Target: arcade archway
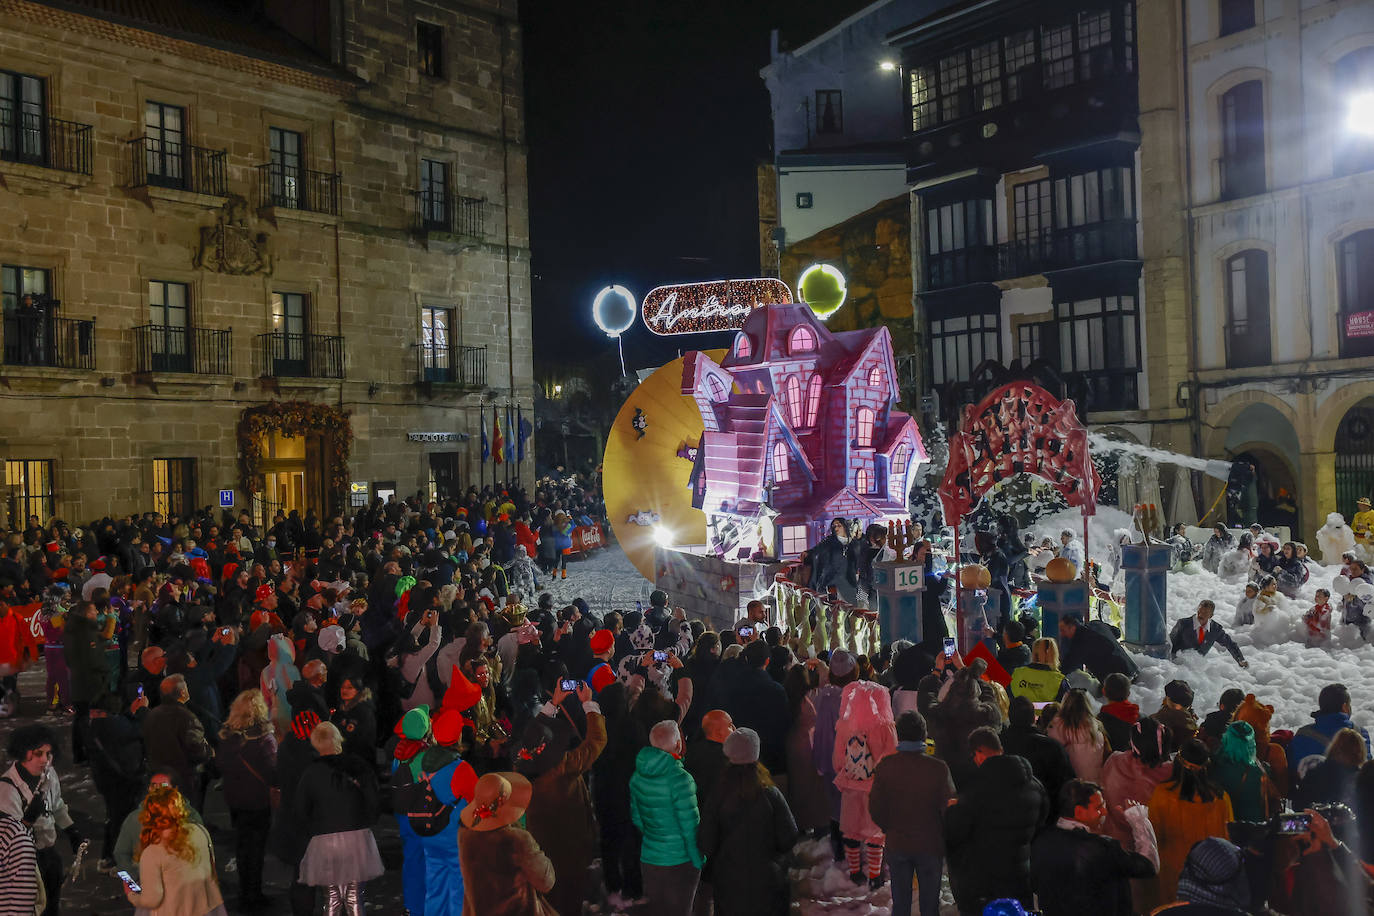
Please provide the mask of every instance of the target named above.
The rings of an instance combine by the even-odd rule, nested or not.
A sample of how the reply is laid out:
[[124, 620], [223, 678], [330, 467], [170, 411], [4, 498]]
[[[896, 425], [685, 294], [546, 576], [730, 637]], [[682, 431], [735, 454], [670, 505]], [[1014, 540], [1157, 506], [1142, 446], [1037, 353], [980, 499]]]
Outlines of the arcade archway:
[[1363, 496], [1374, 496], [1374, 398], [1368, 398], [1348, 410], [1338, 426], [1334, 446], [1336, 510], [1349, 517], [1354, 513], [1356, 500]]

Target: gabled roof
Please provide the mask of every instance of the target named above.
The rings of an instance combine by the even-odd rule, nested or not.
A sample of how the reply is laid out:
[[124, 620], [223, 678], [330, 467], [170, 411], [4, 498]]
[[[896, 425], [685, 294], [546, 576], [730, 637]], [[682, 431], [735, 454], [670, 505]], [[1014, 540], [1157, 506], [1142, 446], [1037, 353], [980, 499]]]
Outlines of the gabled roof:
[[893, 410], [889, 412], [880, 447], [876, 449], [877, 454], [890, 455], [897, 445], [904, 439], [908, 427], [911, 427], [916, 443], [916, 453], [913, 457], [923, 462], [928, 460], [928, 456], [921, 441], [915, 421], [911, 416], [899, 411]]
[[[824, 326], [806, 304], [784, 304], [755, 309], [746, 319], [740, 333], [747, 335], [753, 346], [751, 355], [737, 358], [734, 345], [720, 364], [729, 369], [793, 358], [788, 354], [788, 341], [793, 330], [802, 323], [810, 326], [817, 336], [817, 350], [805, 358], [819, 357], [826, 348], [835, 346], [837, 335]], [[795, 358], [804, 358], [800, 354]]]
[[892, 355], [890, 333], [884, 325], [879, 327], [841, 333], [836, 335], [844, 345], [854, 347], [849, 356], [833, 369], [828, 384], [832, 387], [843, 386], [854, 374], [855, 370], [863, 364], [874, 350], [881, 347], [884, 366], [884, 377], [889, 397], [894, 400], [900, 399], [901, 395], [897, 382], [895, 361]]

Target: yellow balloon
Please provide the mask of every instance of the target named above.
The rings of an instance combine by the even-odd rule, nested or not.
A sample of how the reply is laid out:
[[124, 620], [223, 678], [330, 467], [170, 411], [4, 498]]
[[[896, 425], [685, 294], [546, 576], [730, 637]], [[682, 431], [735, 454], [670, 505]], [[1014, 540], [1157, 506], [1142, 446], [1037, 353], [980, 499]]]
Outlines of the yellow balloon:
[[[704, 427], [695, 400], [681, 393], [684, 358], [678, 358], [657, 369], [635, 389], [622, 407], [608, 435], [603, 460], [603, 488], [607, 512], [620, 545], [635, 567], [650, 581], [657, 580], [654, 562], [655, 527], [669, 533], [673, 544], [702, 544], [706, 538], [706, 515], [693, 507], [689, 485], [692, 462], [676, 454], [684, 447], [696, 449]], [[654, 524], [633, 524], [628, 519], [642, 514], [657, 514], [660, 520]], [[646, 424], [642, 439], [632, 423], [636, 409], [642, 410]], [[703, 352], [719, 363], [728, 351], [722, 349]]]

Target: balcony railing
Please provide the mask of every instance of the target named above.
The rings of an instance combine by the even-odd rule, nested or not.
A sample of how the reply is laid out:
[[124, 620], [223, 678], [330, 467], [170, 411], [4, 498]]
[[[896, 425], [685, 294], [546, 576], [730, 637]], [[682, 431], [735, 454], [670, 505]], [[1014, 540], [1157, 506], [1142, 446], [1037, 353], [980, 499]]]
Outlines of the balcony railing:
[[483, 387], [486, 383], [486, 347], [451, 346], [431, 343], [422, 343], [417, 346], [418, 364], [418, 380], [423, 383], [449, 384], [472, 388]]
[[34, 313], [15, 312], [3, 316], [3, 360], [6, 365], [75, 369], [95, 369], [94, 321], [58, 317], [40, 312]]
[[91, 146], [92, 129], [90, 125], [53, 118], [33, 112], [18, 113], [11, 108], [0, 108], [0, 160], [20, 162], [72, 173], [90, 175], [92, 171]]
[[343, 379], [345, 371], [344, 337], [274, 332], [258, 335], [256, 352], [258, 364], [257, 369], [259, 377], [283, 377]]
[[1136, 224], [1133, 219], [1120, 219], [1043, 231], [1023, 239], [1015, 240], [998, 246], [998, 279], [1008, 279], [1056, 270], [1112, 261], [1137, 259]]
[[149, 324], [133, 328], [135, 349], [135, 371], [141, 373], [180, 373], [202, 375], [230, 375], [232, 364], [231, 335], [229, 330]]
[[333, 215], [338, 215], [339, 175], [297, 168], [280, 163], [268, 163], [257, 166], [260, 207], [277, 207]]
[[1063, 376], [1067, 397], [1074, 399], [1080, 410], [1080, 415], [1095, 412], [1133, 410], [1139, 408], [1137, 377], [1138, 369], [1109, 369], [1066, 373]]
[[480, 240], [485, 238], [485, 220], [486, 202], [481, 199], [427, 191], [416, 192], [417, 208], [417, 231], [424, 233], [439, 233]]
[[227, 155], [225, 150], [211, 150], [179, 142], [144, 136], [128, 141], [131, 158], [131, 187], [155, 186], [188, 191], [211, 196], [227, 197]]
[[996, 281], [997, 253], [995, 246], [979, 245], [931, 255], [927, 259], [927, 289], [934, 289], [960, 286], [980, 282]]

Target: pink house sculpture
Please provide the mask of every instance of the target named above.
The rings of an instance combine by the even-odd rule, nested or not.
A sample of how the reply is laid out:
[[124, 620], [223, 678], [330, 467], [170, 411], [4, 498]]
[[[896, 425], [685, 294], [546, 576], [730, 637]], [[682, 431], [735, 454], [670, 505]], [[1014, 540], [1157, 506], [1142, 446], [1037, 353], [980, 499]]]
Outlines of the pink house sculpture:
[[712, 549], [742, 558], [751, 555], [762, 540], [779, 559], [794, 558], [825, 535], [831, 517], [857, 518], [865, 524], [906, 517], [910, 475], [927, 456], [913, 418], [893, 408], [900, 396], [890, 334], [885, 327], [831, 333], [804, 303], [759, 307], [748, 318], [720, 365], [699, 351], [686, 354], [681, 393], [694, 397], [705, 425], [690, 478], [694, 505], [706, 514]]

